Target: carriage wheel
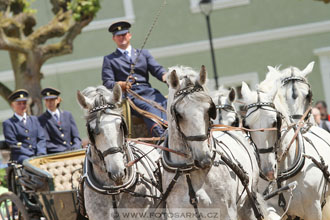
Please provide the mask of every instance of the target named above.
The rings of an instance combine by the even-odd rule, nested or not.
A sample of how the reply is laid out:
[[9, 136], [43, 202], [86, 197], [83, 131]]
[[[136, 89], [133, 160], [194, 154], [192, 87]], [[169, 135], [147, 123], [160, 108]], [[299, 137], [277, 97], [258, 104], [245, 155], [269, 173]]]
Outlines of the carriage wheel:
[[15, 175], [14, 167], [8, 167], [7, 174], [7, 180], [9, 192], [10, 191], [14, 193], [17, 194], [17, 188], [16, 184]]
[[7, 192], [0, 195], [0, 219], [5, 220], [3, 219], [10, 220], [29, 220], [29, 216], [22, 202], [21, 201], [14, 193], [11, 192]]

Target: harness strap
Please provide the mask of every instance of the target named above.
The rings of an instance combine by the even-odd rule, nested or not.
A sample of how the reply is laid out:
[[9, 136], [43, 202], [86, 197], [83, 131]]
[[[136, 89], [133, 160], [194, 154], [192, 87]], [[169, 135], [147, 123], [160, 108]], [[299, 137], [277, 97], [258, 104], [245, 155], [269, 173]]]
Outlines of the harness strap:
[[277, 128], [264, 128], [254, 129], [250, 129], [242, 127], [237, 127], [221, 124], [211, 125], [211, 132], [216, 131], [246, 131], [250, 132], [259, 131], [261, 132], [266, 131], [277, 130]]
[[199, 220], [201, 220], [201, 218], [198, 208], [197, 203], [198, 205], [197, 197], [196, 199], [196, 194], [193, 188], [191, 180], [190, 174], [186, 174], [186, 179], [188, 186], [189, 191], [190, 203], [194, 208], [195, 214], [196, 214], [196, 218]]
[[112, 147], [106, 150], [102, 153], [103, 158], [104, 158], [108, 155], [117, 153], [121, 152], [119, 153], [123, 153], [123, 149], [119, 147]]
[[118, 212], [117, 207], [116, 196], [114, 195], [112, 195], [112, 203], [114, 211], [114, 216], [113, 216], [115, 220], [120, 220], [120, 216]]
[[177, 181], [181, 174], [181, 171], [178, 169], [177, 168], [175, 175], [170, 183], [167, 188], [165, 192], [162, 197], [161, 201], [156, 205], [155, 209], [157, 209], [161, 203], [162, 204], [164, 201], [165, 203], [167, 199], [174, 186], [177, 182]]
[[84, 195], [83, 190], [84, 192], [84, 184], [85, 178], [84, 176], [80, 178], [79, 182], [78, 195], [78, 199], [79, 211], [82, 216], [86, 217], [87, 215], [85, 207], [85, 202]]
[[325, 165], [324, 159], [323, 159], [321, 155], [320, 158], [320, 162], [318, 161], [313, 157], [309, 155], [302, 155], [305, 157], [312, 160], [312, 161], [322, 172], [324, 176], [328, 183], [329, 182], [330, 184], [330, 174], [328, 170], [328, 165]]
[[263, 216], [259, 208], [256, 204], [258, 204], [259, 205], [255, 195], [253, 192], [251, 192], [248, 186], [249, 181], [249, 177], [246, 172], [247, 171], [244, 171], [243, 167], [235, 164], [221, 152], [218, 152], [219, 155], [220, 153], [221, 158], [234, 172], [238, 177], [240, 180], [246, 191], [252, 208], [255, 216], [258, 220], [262, 220], [263, 218]]
[[131, 107], [135, 110], [140, 114], [150, 119], [156, 123], [166, 128], [168, 127], [167, 121], [163, 119], [156, 115], [142, 109], [141, 109], [134, 104], [132, 100], [127, 97], [127, 99]]
[[285, 155], [286, 156], [288, 152], [289, 151], [292, 144], [297, 138], [299, 132], [304, 125], [304, 120], [310, 111], [312, 107], [310, 106], [305, 112], [301, 118], [298, 123], [298, 127], [292, 139], [289, 144], [285, 150], [277, 159], [278, 162], [281, 162]]

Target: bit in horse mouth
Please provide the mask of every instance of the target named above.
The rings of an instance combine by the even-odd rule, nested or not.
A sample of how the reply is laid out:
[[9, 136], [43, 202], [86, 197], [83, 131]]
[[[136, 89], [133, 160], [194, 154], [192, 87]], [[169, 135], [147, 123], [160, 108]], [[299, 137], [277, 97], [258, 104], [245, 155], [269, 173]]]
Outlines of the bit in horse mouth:
[[120, 180], [118, 180], [114, 183], [118, 186], [123, 185], [123, 180], [121, 178]]

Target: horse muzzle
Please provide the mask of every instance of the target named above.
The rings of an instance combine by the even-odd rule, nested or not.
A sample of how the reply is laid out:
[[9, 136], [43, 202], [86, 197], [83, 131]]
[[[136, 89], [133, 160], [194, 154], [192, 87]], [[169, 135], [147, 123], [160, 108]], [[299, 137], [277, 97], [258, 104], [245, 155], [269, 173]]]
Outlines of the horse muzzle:
[[110, 179], [114, 181], [117, 186], [120, 185], [122, 185], [127, 172], [125, 168], [123, 171], [119, 171], [114, 173], [115, 172], [110, 173], [112, 172], [108, 172], [108, 175]]

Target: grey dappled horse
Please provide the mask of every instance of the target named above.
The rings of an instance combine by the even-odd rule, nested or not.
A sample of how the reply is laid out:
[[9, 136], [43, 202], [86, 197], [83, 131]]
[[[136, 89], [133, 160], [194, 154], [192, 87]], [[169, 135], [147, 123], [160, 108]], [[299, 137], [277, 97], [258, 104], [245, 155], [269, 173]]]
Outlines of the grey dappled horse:
[[[127, 130], [125, 121], [122, 115], [122, 110], [121, 106], [122, 96], [121, 88], [116, 84], [111, 92], [103, 86], [93, 87], [89, 87], [81, 92], [78, 91], [77, 96], [79, 103], [85, 111], [88, 132], [91, 143], [87, 151], [84, 169], [84, 176], [83, 193], [85, 209], [89, 219], [97, 220], [106, 219], [137, 219], [132, 214], [141, 214], [146, 213], [149, 208], [156, 204], [156, 201], [160, 194], [157, 188], [157, 182], [154, 173], [156, 167], [154, 163], [159, 157], [159, 153], [155, 150], [144, 157], [142, 156], [151, 150], [150, 147], [128, 142], [125, 137]], [[140, 161], [131, 166], [127, 165], [138, 157], [143, 157]]]
[[201, 70], [199, 74], [190, 68], [186, 67], [172, 67], [167, 77], [169, 88], [167, 115], [169, 125], [168, 129], [168, 139], [164, 145], [171, 149], [186, 154], [186, 158], [176, 154], [165, 152], [163, 154], [163, 165], [164, 169], [163, 180], [163, 186], [168, 197], [166, 201], [169, 211], [182, 213], [187, 211], [194, 214], [187, 219], [196, 219], [197, 214], [217, 213], [221, 219], [255, 219], [248, 197], [240, 180], [233, 170], [219, 157], [223, 155], [234, 164], [239, 164], [247, 172], [249, 181], [248, 186], [249, 192], [255, 192], [259, 171], [257, 163], [252, 149], [245, 149], [233, 139], [223, 139], [214, 134], [216, 138], [210, 137], [210, 120], [216, 118], [216, 109], [214, 104], [205, 87], [205, 83], [207, 76], [204, 66]]

